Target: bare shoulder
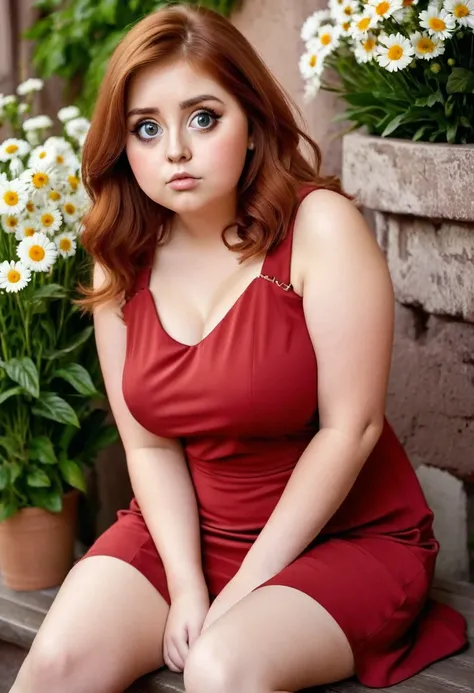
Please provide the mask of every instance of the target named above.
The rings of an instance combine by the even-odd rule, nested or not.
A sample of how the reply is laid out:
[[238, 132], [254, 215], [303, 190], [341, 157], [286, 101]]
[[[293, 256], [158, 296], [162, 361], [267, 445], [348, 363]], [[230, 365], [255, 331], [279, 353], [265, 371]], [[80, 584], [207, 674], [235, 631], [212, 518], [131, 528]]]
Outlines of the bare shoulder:
[[365, 268], [377, 268], [388, 276], [388, 270], [384, 256], [371, 230], [354, 202], [342, 195], [329, 190], [320, 189], [312, 192], [303, 200], [297, 212], [295, 223], [294, 253], [299, 275], [304, 283], [309, 273], [314, 274], [315, 268], [329, 271], [333, 268], [360, 271], [361, 263]]

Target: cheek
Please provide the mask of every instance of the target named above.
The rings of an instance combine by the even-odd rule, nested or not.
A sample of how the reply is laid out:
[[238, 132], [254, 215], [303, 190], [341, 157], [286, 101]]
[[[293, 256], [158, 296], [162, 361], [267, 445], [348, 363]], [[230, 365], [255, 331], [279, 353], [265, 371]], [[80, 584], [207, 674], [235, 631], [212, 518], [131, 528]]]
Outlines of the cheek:
[[210, 174], [217, 179], [223, 182], [235, 184], [238, 182], [244, 165], [247, 152], [247, 134], [243, 131], [225, 132], [214, 139], [212, 146], [208, 146], [206, 154], [206, 163]]
[[153, 164], [153, 157], [151, 153], [152, 146], [150, 145], [148, 151], [145, 145], [141, 145], [134, 142], [132, 142], [126, 146], [126, 154], [133, 173], [140, 187], [146, 192], [150, 188], [150, 184], [153, 185], [153, 176], [150, 175], [154, 167]]

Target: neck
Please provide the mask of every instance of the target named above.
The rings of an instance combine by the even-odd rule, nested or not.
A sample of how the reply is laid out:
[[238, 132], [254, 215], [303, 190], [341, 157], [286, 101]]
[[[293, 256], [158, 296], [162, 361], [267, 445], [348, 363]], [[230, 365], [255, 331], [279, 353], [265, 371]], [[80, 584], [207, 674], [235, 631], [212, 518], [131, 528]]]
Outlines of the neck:
[[[216, 241], [220, 241], [223, 230], [228, 226], [234, 222], [236, 213], [236, 196], [235, 194], [230, 198], [228, 197], [212, 201], [212, 204], [199, 210], [188, 213], [176, 214], [172, 221], [173, 233], [196, 243], [213, 243]], [[232, 230], [229, 230], [229, 237], [232, 237]]]

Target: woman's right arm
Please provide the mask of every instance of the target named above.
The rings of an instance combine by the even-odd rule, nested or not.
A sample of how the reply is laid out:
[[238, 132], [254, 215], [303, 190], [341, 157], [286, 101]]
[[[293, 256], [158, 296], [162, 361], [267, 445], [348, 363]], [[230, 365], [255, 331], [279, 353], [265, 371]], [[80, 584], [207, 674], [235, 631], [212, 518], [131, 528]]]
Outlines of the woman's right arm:
[[[142, 427], [132, 416], [124, 400], [122, 389], [122, 379], [126, 348], [126, 327], [122, 320], [118, 302], [110, 301], [94, 310], [95, 335], [100, 363], [110, 406], [124, 446], [132, 487], [148, 528], [165, 568], [170, 595], [172, 600], [185, 592], [206, 590], [201, 561], [200, 534], [197, 504], [194, 490], [181, 444], [177, 440], [158, 437]], [[94, 270], [94, 287], [100, 287], [106, 278], [102, 269], [97, 263]]]

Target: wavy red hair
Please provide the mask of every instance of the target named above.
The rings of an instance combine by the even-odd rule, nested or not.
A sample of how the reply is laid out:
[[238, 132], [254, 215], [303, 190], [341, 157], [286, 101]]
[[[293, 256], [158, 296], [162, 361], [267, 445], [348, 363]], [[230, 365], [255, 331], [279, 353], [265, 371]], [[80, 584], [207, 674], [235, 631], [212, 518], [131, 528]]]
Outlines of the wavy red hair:
[[[165, 239], [172, 213], [154, 202], [139, 188], [125, 154], [127, 97], [130, 80], [143, 67], [176, 59], [185, 59], [214, 79], [237, 99], [247, 115], [255, 149], [247, 158], [238, 186], [237, 226], [239, 241], [231, 245], [222, 237], [230, 249], [241, 254], [241, 260], [270, 251], [283, 239], [298, 198], [297, 193], [302, 184], [313, 183], [322, 188], [341, 191], [338, 179], [319, 176], [321, 157], [319, 146], [297, 125], [294, 113], [300, 112], [274, 78], [246, 38], [224, 17], [203, 7], [176, 5], [152, 13], [135, 25], [126, 35], [113, 53], [100, 89], [83, 151], [82, 177], [92, 203], [84, 219], [83, 245], [93, 259], [104, 268], [108, 281], [99, 289], [81, 287], [84, 295], [79, 304], [89, 310], [111, 299], [122, 299], [132, 294], [137, 273], [150, 262], [157, 244]], [[305, 140], [311, 150], [313, 162], [309, 162], [300, 151], [301, 140]]]

